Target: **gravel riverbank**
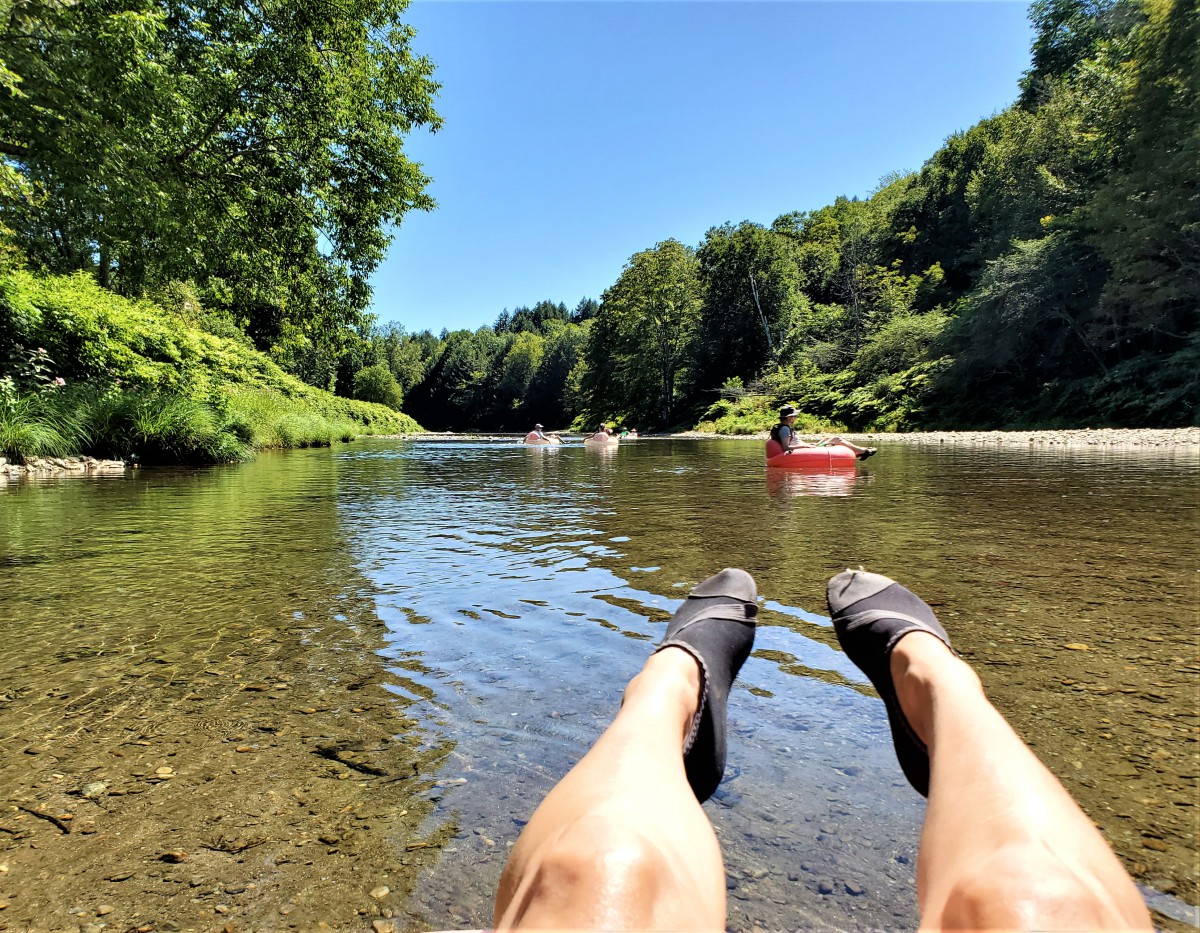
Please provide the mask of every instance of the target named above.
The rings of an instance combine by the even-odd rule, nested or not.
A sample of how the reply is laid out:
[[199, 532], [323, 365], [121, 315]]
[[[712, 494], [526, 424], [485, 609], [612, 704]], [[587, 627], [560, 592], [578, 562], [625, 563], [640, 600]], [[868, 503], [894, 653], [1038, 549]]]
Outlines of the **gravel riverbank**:
[[889, 443], [930, 444], [945, 444], [959, 446], [999, 446], [1009, 448], [1023, 448], [1056, 446], [1072, 448], [1091, 447], [1130, 448], [1167, 448], [1190, 447], [1200, 450], [1200, 427], [1175, 429], [1083, 429], [1036, 431], [934, 432], [846, 435], [849, 439], [865, 438], [872, 446]]
[[[1111, 448], [1192, 448], [1200, 452], [1200, 426], [1174, 429], [1075, 429], [1032, 431], [953, 431], [894, 433], [843, 433], [844, 437], [857, 443], [869, 446], [892, 444], [936, 444], [958, 446], [999, 446], [1009, 448], [1032, 448], [1055, 447], [1078, 448], [1098, 447]], [[456, 441], [467, 440], [490, 441], [515, 441], [524, 435], [495, 433], [485, 434], [428, 432], [403, 436], [410, 439]], [[699, 432], [682, 432], [673, 434], [642, 434], [638, 440], [652, 440], [666, 438], [684, 438], [750, 440], [765, 441], [767, 433], [733, 436]], [[806, 440], [817, 440], [823, 435], [801, 435]], [[568, 434], [564, 439], [569, 443], [576, 439]]]

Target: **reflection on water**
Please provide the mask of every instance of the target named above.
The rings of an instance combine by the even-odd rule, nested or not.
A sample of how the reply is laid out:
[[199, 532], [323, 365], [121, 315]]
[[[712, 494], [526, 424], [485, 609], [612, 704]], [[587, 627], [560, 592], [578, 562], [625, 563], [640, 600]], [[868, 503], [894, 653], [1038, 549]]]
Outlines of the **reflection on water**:
[[778, 502], [786, 505], [795, 496], [830, 496], [845, 497], [854, 495], [857, 488], [870, 482], [873, 474], [864, 470], [860, 471], [855, 464], [839, 464], [826, 467], [803, 469], [764, 469], [766, 488], [769, 495]]
[[[489, 923], [493, 888], [509, 848], [536, 804], [605, 727], [677, 603], [693, 584], [723, 566], [743, 566], [756, 576], [764, 601], [757, 647], [731, 697], [730, 771], [708, 806], [728, 861], [731, 929], [915, 927], [914, 861], [923, 806], [895, 765], [882, 706], [838, 649], [823, 608], [823, 582], [831, 573], [858, 564], [901, 578], [932, 602], [1004, 713], [1100, 824], [1142, 883], [1195, 903], [1196, 701], [1195, 611], [1196, 453], [1020, 452], [887, 446], [868, 464], [836, 473], [765, 472], [758, 444], [655, 439], [608, 449], [378, 440], [327, 452], [271, 457], [234, 471], [236, 491], [186, 475], [153, 474], [164, 491], [147, 508], [143, 477], [111, 499], [82, 484], [58, 484], [46, 495], [1, 493], [0, 573], [14, 630], [31, 644], [65, 645], [50, 621], [64, 614], [88, 621], [101, 648], [150, 637], [149, 618], [166, 651], [212, 653], [214, 643], [190, 602], [221, 586], [203, 608], [240, 638], [246, 617], [266, 626], [299, 609], [297, 593], [317, 591], [346, 606], [345, 625], [383, 620], [383, 679], [416, 723], [412, 740], [443, 763], [425, 776], [426, 838], [451, 838], [417, 888], [410, 908], [435, 928]], [[314, 641], [312, 664], [329, 663]], [[117, 682], [119, 664], [98, 673]]]

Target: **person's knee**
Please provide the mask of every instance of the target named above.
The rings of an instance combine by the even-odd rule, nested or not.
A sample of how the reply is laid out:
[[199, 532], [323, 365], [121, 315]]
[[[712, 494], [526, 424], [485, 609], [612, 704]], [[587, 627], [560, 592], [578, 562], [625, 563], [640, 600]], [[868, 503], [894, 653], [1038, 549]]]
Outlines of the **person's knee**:
[[[614, 827], [608, 819], [589, 815], [576, 821], [543, 847], [539, 852], [526, 899], [530, 909], [553, 917], [561, 912], [579, 921], [581, 913], [587, 914], [589, 923], [602, 926], [644, 926], [653, 914], [658, 895], [671, 869], [662, 850], [643, 834], [627, 826]], [[615, 911], [622, 916], [610, 916]]]
[[954, 882], [946, 897], [940, 916], [921, 924], [946, 929], [1029, 929], [1062, 930], [1109, 928], [1117, 924], [1113, 906], [1103, 891], [1089, 884], [1053, 853], [1037, 844], [1005, 846], [962, 873]]
[[653, 842], [640, 832], [627, 826], [614, 826], [607, 818], [587, 816], [579, 819], [546, 848], [539, 872], [543, 884], [561, 888], [570, 887], [578, 889], [596, 885], [611, 891], [615, 886], [625, 890], [650, 884], [667, 869], [665, 856]]

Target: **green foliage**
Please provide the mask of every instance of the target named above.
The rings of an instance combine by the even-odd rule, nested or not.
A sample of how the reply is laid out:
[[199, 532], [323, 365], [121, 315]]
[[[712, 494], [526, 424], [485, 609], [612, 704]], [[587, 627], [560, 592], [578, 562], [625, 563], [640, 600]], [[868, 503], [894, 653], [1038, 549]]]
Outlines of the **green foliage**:
[[9, 397], [4, 405], [0, 405], [0, 455], [17, 462], [24, 462], [27, 458], [44, 456], [59, 457], [69, 455], [78, 449], [81, 431], [78, 422], [61, 411], [52, 398], [36, 395]]
[[[57, 273], [88, 271], [103, 284], [131, 297], [158, 291], [174, 281], [193, 282], [209, 306], [229, 311], [266, 349], [293, 327], [321, 354], [323, 339], [358, 321], [370, 298], [369, 278], [390, 240], [389, 229], [407, 210], [431, 208], [423, 172], [403, 154], [403, 136], [416, 127], [441, 125], [432, 105], [432, 64], [411, 51], [412, 30], [402, 22], [405, 0], [356, 0], [331, 6], [317, 0], [273, 0], [245, 9], [207, 0], [186, 5], [170, 0], [33, 0], [16, 4], [0, 25], [0, 114], [4, 174], [0, 175], [0, 221], [35, 266]], [[302, 346], [281, 354], [281, 360], [303, 359]]]
[[189, 325], [187, 321], [146, 300], [128, 300], [101, 288], [85, 274], [61, 277], [15, 272], [0, 278], [0, 345], [44, 346], [69, 384], [147, 389], [219, 405], [231, 393], [249, 389], [274, 392], [328, 420], [358, 423], [363, 431], [401, 433], [420, 429], [410, 417], [380, 405], [339, 398], [311, 386], [284, 371], [268, 357], [240, 340], [232, 340]]
[[900, 372], [908, 368], [914, 360], [921, 360], [938, 341], [950, 320], [946, 314], [936, 312], [925, 314], [902, 314], [892, 318], [875, 331], [860, 348], [853, 361], [852, 368], [861, 375], [869, 377], [874, 374]]
[[591, 365], [584, 378], [586, 390], [593, 400], [584, 420], [597, 422], [615, 411], [636, 424], [670, 427], [676, 421], [686, 381], [691, 349], [701, 306], [701, 285], [699, 265], [695, 252], [677, 241], [669, 240], [632, 256], [615, 284], [604, 293], [598, 315], [589, 331], [587, 357]]
[[896, 431], [909, 430], [927, 422], [927, 407], [933, 394], [936, 378], [945, 371], [949, 361], [940, 359], [920, 362], [901, 371], [882, 374], [865, 383], [861, 382], [848, 390], [838, 393], [831, 406], [834, 416], [854, 430], [865, 431]]
[[706, 387], [729, 377], [751, 378], [766, 365], [778, 359], [786, 335], [798, 326], [808, 311], [809, 301], [801, 289], [802, 276], [793, 241], [777, 232], [748, 222], [735, 228], [729, 225], [709, 230], [697, 254], [705, 289], [694, 349], [697, 375], [701, 374]]
[[327, 445], [336, 439], [349, 440], [361, 433], [403, 433], [421, 429], [411, 418], [383, 405], [339, 398], [290, 376], [244, 340], [224, 338], [189, 323], [203, 312], [181, 305], [178, 314], [145, 300], [131, 302], [99, 287], [89, 276], [41, 277], [17, 271], [0, 278], [0, 338], [10, 349], [4, 406], [4, 449], [13, 457], [88, 453], [109, 457], [134, 458], [144, 463], [213, 463], [245, 459], [254, 448]]
[[336, 440], [351, 441], [362, 431], [360, 426], [335, 414], [318, 412], [307, 406], [299, 404], [279, 393], [267, 390], [243, 390], [230, 395], [220, 408], [230, 431], [242, 441], [255, 449], [327, 446]]
[[1130, 356], [1130, 351], [1173, 352], [1200, 324], [1200, 37], [1200, 11], [1189, 0], [1176, 0], [1149, 8], [1149, 20], [1134, 34], [1136, 69], [1124, 69], [1131, 79], [1118, 86], [1122, 94], [1111, 118], [1116, 167], [1086, 205], [1082, 226], [1111, 267], [1099, 304], [1107, 324], [1103, 337]]
[[402, 403], [402, 396], [399, 384], [387, 365], [383, 363], [377, 363], [359, 370], [355, 375], [353, 381], [353, 397], [359, 401], [376, 403], [399, 411]]
[[[775, 396], [748, 394], [736, 399], [721, 398], [707, 409], [695, 429], [700, 432], [733, 435], [759, 434], [769, 431], [779, 420], [778, 411], [783, 402], [779, 402]], [[839, 425], [813, 415], [801, 412], [795, 424], [799, 433], [811, 434], [835, 432], [842, 429]]]
[[1021, 80], [1021, 106], [1034, 108], [1050, 96], [1059, 83], [1072, 77], [1079, 67], [1094, 56], [1102, 43], [1128, 31], [1130, 19], [1137, 16], [1138, 10], [1135, 4], [1118, 0], [1034, 0], [1029, 14], [1035, 30], [1031, 66]]

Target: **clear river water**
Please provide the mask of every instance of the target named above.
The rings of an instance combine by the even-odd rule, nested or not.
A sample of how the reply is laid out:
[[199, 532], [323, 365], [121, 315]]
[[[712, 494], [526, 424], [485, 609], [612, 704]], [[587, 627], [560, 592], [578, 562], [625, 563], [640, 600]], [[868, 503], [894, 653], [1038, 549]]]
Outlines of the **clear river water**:
[[[907, 786], [893, 758], [883, 706], [837, 645], [824, 608], [823, 581], [843, 568], [862, 566], [900, 579], [931, 603], [996, 704], [1106, 834], [1162, 919], [1197, 924], [1200, 705], [1197, 609], [1200, 463], [1195, 450], [1011, 450], [894, 443], [850, 473], [765, 475], [759, 443], [647, 438], [612, 451], [522, 447], [508, 442], [368, 440], [332, 449], [265, 454], [250, 464], [201, 470], [142, 470], [115, 477], [29, 481], [0, 486], [0, 748], [7, 754], [62, 735], [66, 695], [74, 733], [123, 718], [146, 725], [177, 710], [130, 673], [148, 661], [170, 667], [166, 688], [189, 689], [236, 656], [252, 681], [257, 662], [338, 678], [341, 627], [359, 637], [354, 676], [381, 684], [401, 717], [395, 735], [421, 762], [411, 793], [419, 838], [383, 821], [368, 829], [410, 874], [396, 916], [434, 928], [486, 926], [504, 856], [540, 798], [595, 740], [689, 587], [725, 565], [754, 574], [763, 600], [757, 644], [730, 698], [730, 763], [724, 784], [706, 807], [726, 853], [730, 930], [916, 928], [915, 863], [923, 801]], [[310, 702], [293, 676], [292, 697], [275, 716], [300, 728]], [[19, 773], [0, 770], [0, 799], [24, 799]]]

